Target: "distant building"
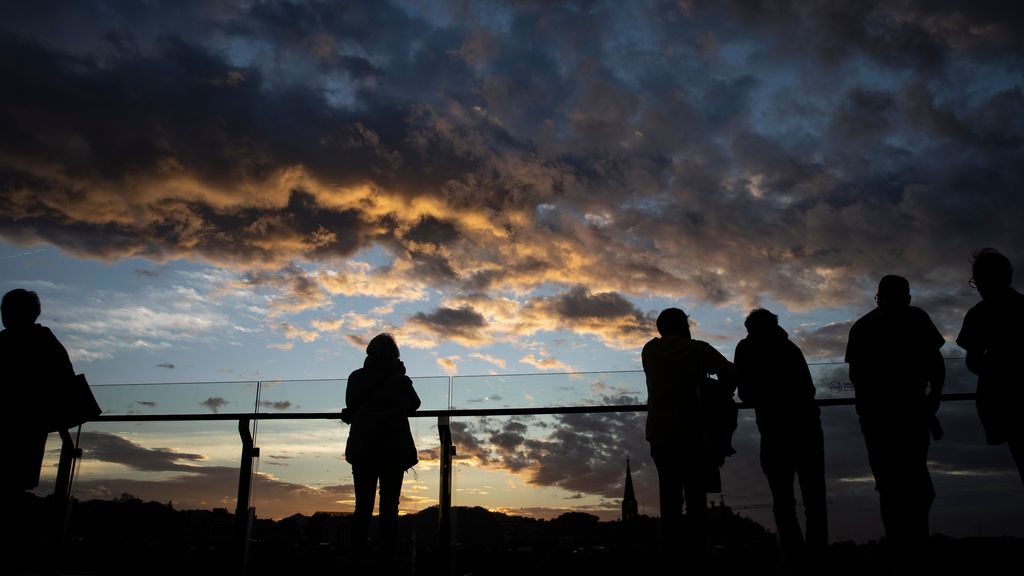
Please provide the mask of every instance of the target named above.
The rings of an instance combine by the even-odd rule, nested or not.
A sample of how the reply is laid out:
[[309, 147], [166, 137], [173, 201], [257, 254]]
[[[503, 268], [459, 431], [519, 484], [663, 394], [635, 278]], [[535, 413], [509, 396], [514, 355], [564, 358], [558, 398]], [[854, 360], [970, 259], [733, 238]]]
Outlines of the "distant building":
[[622, 502], [622, 508], [621, 519], [624, 521], [635, 519], [638, 515], [638, 503], [636, 499], [629, 462], [629, 458], [627, 456], [627, 462], [625, 484], [624, 494]]

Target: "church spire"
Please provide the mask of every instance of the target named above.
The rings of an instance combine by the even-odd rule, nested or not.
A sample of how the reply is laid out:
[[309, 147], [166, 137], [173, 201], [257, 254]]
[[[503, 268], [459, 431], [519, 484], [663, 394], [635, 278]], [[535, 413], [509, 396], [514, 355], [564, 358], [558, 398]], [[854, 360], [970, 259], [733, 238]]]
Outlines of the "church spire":
[[627, 460], [625, 484], [624, 494], [622, 502], [622, 520], [625, 521], [638, 517], [638, 505], [634, 490], [628, 455]]

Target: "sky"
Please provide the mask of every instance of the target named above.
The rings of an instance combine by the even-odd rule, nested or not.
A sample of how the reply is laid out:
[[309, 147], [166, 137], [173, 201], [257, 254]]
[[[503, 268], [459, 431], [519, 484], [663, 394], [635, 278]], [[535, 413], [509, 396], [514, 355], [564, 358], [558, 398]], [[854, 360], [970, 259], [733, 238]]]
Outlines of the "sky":
[[[946, 356], [962, 355], [953, 343], [965, 311], [978, 299], [968, 283], [971, 251], [993, 245], [1020, 267], [1024, 250], [1022, 9], [1008, 2], [365, 2], [4, 2], [0, 40], [0, 289], [35, 289], [43, 301], [42, 323], [52, 328], [92, 384], [342, 378], [361, 364], [365, 342], [380, 331], [395, 333], [410, 374], [421, 377], [635, 370], [658, 311], [673, 305], [689, 312], [695, 334], [731, 357], [748, 310], [770, 307], [811, 361], [841, 361], [850, 323], [873, 306], [874, 289], [882, 274], [901, 273], [947, 339]], [[616, 459], [590, 483], [573, 484], [550, 462], [561, 433], [620, 425], [596, 418], [552, 418], [550, 431], [521, 421], [466, 423], [462, 438], [483, 451], [465, 462], [481, 486], [523, 483], [515, 494], [562, 490], [519, 506], [554, 509], [555, 498], [607, 499], [628, 449], [640, 480], [653, 472], [643, 444], [614, 434], [601, 456]], [[212, 446], [188, 448], [118, 430], [103, 438], [126, 451], [172, 458], [159, 472], [170, 478], [184, 466], [213, 462]], [[543, 402], [551, 391], [542, 381], [517, 380], [498, 403]], [[1006, 471], [1005, 454], [993, 447], [974, 469]], [[524, 433], [537, 442], [527, 470], [496, 455], [529, 453]], [[487, 398], [497, 380], [483, 380], [466, 400]], [[491, 508], [513, 505], [480, 497]], [[288, 484], [300, 492], [313, 481]]]

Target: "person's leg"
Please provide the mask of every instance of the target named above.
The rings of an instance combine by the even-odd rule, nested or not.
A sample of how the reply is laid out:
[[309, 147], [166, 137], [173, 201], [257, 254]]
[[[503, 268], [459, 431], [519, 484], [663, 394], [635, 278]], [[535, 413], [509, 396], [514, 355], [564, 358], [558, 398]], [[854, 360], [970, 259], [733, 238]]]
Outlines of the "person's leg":
[[400, 496], [404, 475], [404, 470], [389, 470], [380, 472], [380, 499], [379, 510], [382, 559], [386, 561], [393, 556], [397, 537], [397, 525]]
[[1014, 430], [1007, 439], [1008, 445], [1022, 481], [1024, 483], [1024, 430]]
[[356, 501], [351, 530], [351, 568], [355, 573], [359, 573], [368, 544], [370, 522], [375, 502], [378, 473], [375, 467], [366, 465], [352, 465]]
[[[687, 566], [693, 569], [686, 572], [703, 574], [710, 570], [710, 560], [707, 545], [707, 492], [705, 487], [708, 483], [702, 478], [690, 478], [684, 472], [686, 513], [685, 520], [685, 551], [687, 558]], [[701, 472], [692, 476], [702, 476]]]
[[823, 435], [819, 422], [810, 429], [796, 463], [796, 468], [805, 512], [805, 540], [809, 549], [820, 551], [828, 546], [828, 529], [824, 464], [824, 454]]
[[874, 413], [863, 410], [860, 414], [860, 422], [865, 444], [870, 469], [875, 480], [875, 489], [879, 494], [879, 501], [880, 513], [884, 531], [888, 540], [895, 535], [896, 525], [896, 520], [893, 513], [895, 503], [892, 494], [890, 462], [891, 436], [884, 427], [881, 417]]
[[897, 569], [905, 571], [919, 571], [923, 569], [929, 529], [929, 511], [934, 498], [934, 491], [927, 465], [927, 457], [930, 438], [926, 420], [915, 417], [915, 412], [908, 410], [904, 420], [890, 427], [888, 438], [888, 467], [891, 472], [891, 489], [888, 498], [892, 528], [887, 534], [891, 542]]
[[793, 456], [792, 451], [796, 450], [795, 446], [778, 445], [784, 443], [778, 438], [762, 435], [760, 455], [761, 466], [769, 485], [773, 500], [773, 512], [784, 556], [788, 563], [796, 562], [803, 544], [803, 538], [796, 513], [796, 503], [793, 486], [794, 476]]
[[651, 444], [651, 454], [658, 473], [659, 487], [661, 539], [660, 546], [660, 556], [663, 573], [672, 572], [679, 560], [678, 552], [681, 546], [683, 491], [682, 472], [679, 463], [678, 449]]

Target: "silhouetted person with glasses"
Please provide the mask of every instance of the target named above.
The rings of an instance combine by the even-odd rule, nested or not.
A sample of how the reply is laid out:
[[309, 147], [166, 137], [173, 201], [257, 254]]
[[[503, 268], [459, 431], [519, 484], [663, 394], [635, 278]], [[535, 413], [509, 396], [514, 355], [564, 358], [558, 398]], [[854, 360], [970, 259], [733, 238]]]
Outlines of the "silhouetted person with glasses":
[[351, 537], [352, 548], [351, 569], [356, 573], [360, 573], [368, 544], [368, 535], [378, 482], [380, 489], [379, 517], [380, 521], [380, 565], [376, 573], [386, 573], [390, 570], [395, 551], [399, 502], [404, 473], [419, 461], [408, 419], [420, 406], [420, 401], [400, 359], [398, 346], [391, 334], [380, 334], [372, 339], [366, 349], [367, 355], [363, 367], [352, 372], [347, 381], [346, 406], [341, 419], [351, 425], [345, 453], [346, 459], [352, 466], [356, 497], [356, 502]]
[[978, 376], [977, 393], [977, 409], [986, 433], [986, 443], [993, 445], [1007, 443], [1024, 482], [1024, 421], [1021, 417], [1021, 410], [1024, 405], [1024, 370], [1021, 366], [1024, 354], [1024, 296], [1011, 286], [1013, 270], [1010, 260], [993, 248], [983, 248], [973, 255], [971, 285], [976, 288], [982, 300], [967, 312], [956, 343], [967, 352], [966, 363], [969, 370]]
[[[740, 400], [755, 408], [757, 426], [761, 436], [760, 453], [761, 466], [772, 491], [774, 516], [787, 563], [794, 564], [801, 571], [812, 568], [811, 563], [819, 559], [828, 542], [823, 437], [819, 409], [815, 402], [815, 388], [804, 355], [779, 325], [777, 316], [766, 309], [756, 309], [749, 314], [744, 324], [749, 335], [738, 343], [734, 356]], [[803, 501], [806, 521], [806, 546], [797, 517], [794, 493], [794, 474], [798, 478]]]
[[[12, 411], [21, 414], [18, 418], [11, 416], [0, 419], [0, 438], [3, 443], [4, 468], [2, 473], [3, 499], [0, 516], [13, 526], [22, 526], [20, 520], [25, 493], [38, 485], [48, 432], [40, 414], [55, 395], [61, 393], [60, 386], [73, 378], [75, 374], [66, 349], [48, 328], [35, 322], [41, 314], [41, 303], [36, 293], [22, 289], [14, 289], [5, 294], [0, 305], [4, 330], [0, 332], [0, 376], [6, 404]], [[18, 565], [21, 552], [14, 542], [21, 532], [17, 530], [3, 539], [5, 548], [11, 546], [3, 556], [8, 566]]]
[[945, 379], [945, 366], [940, 352], [944, 339], [925, 311], [911, 305], [910, 284], [904, 277], [889, 275], [881, 279], [876, 297], [877, 307], [855, 322], [850, 332], [846, 356], [851, 380], [855, 386], [856, 407], [865, 440], [870, 466], [875, 479], [886, 538], [892, 548], [897, 567], [908, 568], [908, 562], [920, 560], [929, 532], [929, 511], [935, 495], [927, 465], [930, 430]]
[[[709, 421], [710, 402], [731, 401], [733, 393], [733, 368], [731, 363], [708, 343], [691, 338], [687, 316], [681, 309], [669, 308], [660, 313], [656, 324], [660, 336], [649, 341], [641, 351], [648, 393], [648, 413], [646, 435], [658, 473], [662, 540], [661, 545], [662, 570], [678, 573], [680, 564], [700, 570], [706, 568], [707, 491], [720, 489], [719, 467], [724, 459], [719, 423]], [[686, 558], [681, 554], [682, 512], [684, 500], [686, 504]], [[709, 379], [709, 374], [718, 375], [718, 381]]]

